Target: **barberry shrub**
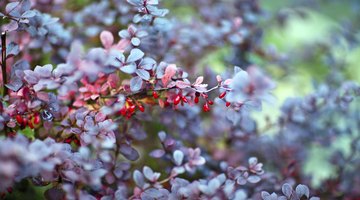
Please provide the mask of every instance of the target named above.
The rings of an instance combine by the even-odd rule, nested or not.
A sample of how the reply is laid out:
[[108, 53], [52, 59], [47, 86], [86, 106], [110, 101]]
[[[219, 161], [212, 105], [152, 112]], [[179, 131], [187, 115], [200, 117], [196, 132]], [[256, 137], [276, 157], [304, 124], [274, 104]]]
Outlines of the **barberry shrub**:
[[[295, 16], [304, 18], [313, 16], [309, 10], [294, 9], [294, 13], [282, 10], [272, 17], [267, 17], [259, 2], [254, 0], [234, 1], [203, 0], [199, 1], [168, 1], [162, 6], [158, 0], [113, 0], [97, 1], [35, 0], [2, 0], [0, 4], [2, 86], [0, 108], [0, 195], [6, 199], [24, 199], [29, 197], [51, 199], [232, 199], [236, 200], [257, 199], [271, 200], [330, 199], [360, 199], [359, 151], [360, 147], [359, 84], [344, 70], [346, 63], [339, 54], [339, 49], [345, 45], [349, 52], [360, 50], [357, 45], [360, 38], [352, 30], [357, 28], [356, 17], [349, 18], [350, 25], [333, 31], [330, 39], [311, 44], [307, 48], [290, 52], [280, 52], [263, 44], [263, 21], [283, 26]], [[271, 77], [292, 77], [298, 59], [311, 60], [321, 51], [323, 63], [315, 61], [328, 68], [325, 77], [317, 78], [312, 93], [297, 97], [289, 96], [276, 111], [276, 88], [286, 83]], [[274, 107], [269, 116], [259, 117], [262, 108]], [[348, 5], [354, 5], [353, 12], [357, 13], [359, 6], [358, 1], [349, 1]], [[297, 1], [304, 7], [312, 7], [305, 1]], [[183, 12], [192, 11], [191, 21]], [[271, 67], [261, 67], [261, 64], [272, 63]], [[225, 59], [216, 58], [223, 54], [228, 54]], [[294, 85], [295, 89], [301, 90], [302, 85]], [[174, 8], [174, 14], [164, 7]], [[218, 62], [228, 67], [218, 67]]]

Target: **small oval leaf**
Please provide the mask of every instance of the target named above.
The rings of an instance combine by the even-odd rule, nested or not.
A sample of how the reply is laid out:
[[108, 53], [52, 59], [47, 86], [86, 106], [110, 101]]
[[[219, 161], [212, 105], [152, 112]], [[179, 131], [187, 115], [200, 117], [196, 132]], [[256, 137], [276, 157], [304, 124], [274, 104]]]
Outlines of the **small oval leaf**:
[[174, 151], [173, 155], [174, 161], [177, 166], [181, 165], [184, 157], [183, 151], [182, 153], [180, 150], [175, 150], [177, 151]]
[[27, 10], [29, 11], [25, 11], [21, 16], [23, 18], [30, 18], [35, 16], [36, 14], [36, 12], [32, 10]]
[[150, 73], [147, 71], [143, 69], [137, 69], [136, 72], [136, 74], [144, 80], [147, 80], [147, 82], [150, 78]]
[[139, 49], [135, 48], [137, 49], [132, 49], [129, 56], [128, 56], [127, 60], [128, 64], [130, 62], [134, 62], [140, 59], [144, 56], [144, 52], [143, 52]]
[[143, 81], [141, 77], [137, 76], [135, 77], [133, 77], [130, 81], [130, 87], [131, 91], [135, 92], [140, 90], [142, 86]]
[[111, 47], [114, 42], [114, 38], [111, 32], [107, 31], [102, 31], [100, 35], [100, 39], [103, 46], [107, 49]]

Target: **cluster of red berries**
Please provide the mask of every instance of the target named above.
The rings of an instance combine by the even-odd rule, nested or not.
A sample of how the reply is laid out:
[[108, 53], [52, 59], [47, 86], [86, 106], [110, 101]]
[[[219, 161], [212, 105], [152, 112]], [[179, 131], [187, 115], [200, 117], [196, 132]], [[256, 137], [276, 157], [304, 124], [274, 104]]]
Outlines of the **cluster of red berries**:
[[80, 140], [74, 135], [70, 137], [65, 139], [64, 142], [64, 143], [71, 144], [72, 142], [78, 146], [80, 146]]
[[17, 122], [20, 126], [21, 129], [23, 129], [29, 126], [29, 128], [33, 129], [41, 122], [40, 115], [38, 112], [36, 112], [31, 114], [25, 115], [17, 114], [15, 117], [15, 118]]
[[[214, 104], [214, 102], [212, 100], [208, 99], [208, 95], [204, 93], [202, 93], [196, 92], [195, 94], [194, 103], [199, 103], [199, 98], [200, 96], [204, 98], [205, 100], [205, 102], [202, 109], [203, 109], [204, 112], [209, 112], [210, 110], [210, 106]], [[220, 93], [219, 96], [220, 99], [223, 99], [226, 95], [227, 94], [225, 90], [224, 92]], [[230, 102], [226, 102], [226, 106], [228, 107], [230, 106]]]
[[188, 103], [188, 99], [184, 96], [181, 94], [181, 92], [174, 98], [173, 103], [174, 105], [178, 105], [180, 102], [183, 107], [184, 103]]
[[5, 198], [8, 192], [8, 194], [11, 194], [13, 192], [13, 188], [12, 187], [8, 187], [5, 192], [0, 193], [0, 197], [1, 199], [5, 199]]
[[[125, 105], [120, 109], [119, 114], [127, 118], [127, 119], [131, 118], [132, 115], [134, 115], [137, 109], [142, 112], [144, 112], [145, 108], [142, 103], [139, 102], [130, 98], [126, 98]], [[209, 112], [210, 110], [210, 106], [214, 104], [213, 100], [210, 100], [207, 94], [205, 93], [195, 92], [195, 96], [193, 100], [195, 104], [199, 103], [201, 96], [205, 101], [205, 102], [202, 108], [204, 112]], [[185, 103], [189, 103], [189, 99], [185, 96], [181, 94], [183, 93], [180, 91], [175, 97], [172, 101], [173, 105], [177, 106], [178, 104], [184, 105]], [[158, 99], [159, 105], [162, 105], [162, 107], [167, 107], [171, 105], [167, 100], [164, 101], [160, 99], [159, 93], [156, 91], [152, 91], [152, 95], [154, 99]], [[223, 100], [227, 93], [227, 91], [223, 91], [225, 92], [220, 93], [218, 97]], [[228, 107], [232, 104], [230, 102], [226, 102], [226, 107]]]
[[[209, 99], [208, 95], [205, 93], [195, 92], [194, 103], [197, 104], [199, 103], [201, 96], [205, 101], [205, 102], [202, 108], [204, 112], [209, 112], [210, 110], [210, 106], [214, 104], [214, 102], [213, 101]], [[177, 106], [180, 102], [182, 106], [184, 103], [188, 103], [188, 99], [184, 96], [183, 96], [181, 92], [173, 99], [173, 104]], [[219, 95], [220, 100], [221, 99], [222, 99], [227, 95], [226, 90]], [[228, 107], [231, 105], [230, 102], [226, 102], [226, 106]], [[157, 93], [153, 93], [154, 99], [155, 97]]]
[[127, 98], [125, 102], [125, 105], [120, 109], [119, 114], [129, 119], [135, 113], [136, 109], [137, 107], [139, 111], [143, 112], [145, 111], [145, 107], [139, 102], [134, 102], [132, 99], [128, 98]]

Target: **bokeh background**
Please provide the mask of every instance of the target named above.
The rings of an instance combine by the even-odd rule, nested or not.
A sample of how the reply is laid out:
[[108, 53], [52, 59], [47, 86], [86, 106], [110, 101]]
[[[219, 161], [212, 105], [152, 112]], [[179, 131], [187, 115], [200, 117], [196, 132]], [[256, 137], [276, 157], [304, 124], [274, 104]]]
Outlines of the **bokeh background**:
[[[256, 65], [264, 69], [276, 82], [277, 86], [274, 92], [277, 101], [272, 104], [265, 104], [262, 111], [253, 113], [253, 117], [257, 119], [259, 126], [265, 126], [266, 119], [275, 120], [280, 116], [280, 107], [288, 97], [302, 97], [313, 92], [317, 85], [325, 82], [337, 86], [344, 80], [351, 80], [360, 83], [360, 0], [249, 0], [248, 4], [242, 3], [243, 7], [234, 6], [234, 10], [228, 11], [237, 13], [242, 17], [243, 23], [248, 29], [246, 40], [242, 45], [236, 46], [225, 45], [209, 52], [191, 64], [196, 66], [195, 73], [200, 74], [207, 71], [207, 68], [219, 73], [224, 71], [230, 66], [236, 65], [245, 68], [251, 65]], [[311, 187], [319, 188], [322, 180], [332, 177], [336, 172], [335, 167], [328, 162], [331, 152], [339, 149], [345, 153], [350, 151], [351, 137], [342, 136], [337, 142], [325, 148], [321, 146], [313, 146], [309, 149], [310, 155], [305, 162], [303, 171], [311, 177]], [[170, 10], [168, 17], [175, 17], [186, 23], [190, 23], [195, 19], [200, 17], [201, 10], [201, 6], [194, 6], [206, 2], [220, 4], [243, 2], [247, 0], [226, 1], [182, 0], [165, 0], [160, 3]], [[16, 192], [9, 195], [5, 199], [41, 199], [48, 186], [32, 188], [26, 180], [15, 187]], [[62, 6], [74, 10], [81, 10], [93, 3], [100, 2], [93, 0], [69, 0]], [[57, 7], [52, 14], [61, 18], [67, 15], [62, 12], [61, 7]], [[39, 62], [48, 64], [50, 55], [44, 54]], [[155, 131], [163, 129], [160, 125], [151, 128]], [[125, 27], [117, 27], [115, 22], [112, 29], [119, 30]], [[275, 134], [270, 131], [263, 134]], [[150, 166], [157, 163], [146, 163]], [[218, 9], [223, 9], [220, 5]]]

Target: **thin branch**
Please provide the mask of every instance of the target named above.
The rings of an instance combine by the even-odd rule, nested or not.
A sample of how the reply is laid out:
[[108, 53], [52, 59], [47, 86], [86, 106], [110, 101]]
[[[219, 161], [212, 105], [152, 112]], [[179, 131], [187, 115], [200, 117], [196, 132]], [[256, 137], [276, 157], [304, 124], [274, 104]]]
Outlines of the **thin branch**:
[[2, 72], [3, 86], [3, 91], [2, 95], [3, 97], [8, 94], [7, 89], [7, 87], [5, 85], [7, 80], [6, 63], [6, 32], [2, 32], [1, 34], [2, 50], [1, 49], [2, 60], [1, 64], [2, 68]]
[[[137, 91], [139, 92], [130, 93], [120, 92], [119, 94], [121, 94], [125, 96], [126, 97], [130, 97], [146, 95], [147, 96], [146, 94], [150, 91], [150, 92], [153, 91], [159, 92], [160, 91], [164, 91], [172, 89], [174, 89], [177, 87], [173, 86], [175, 87], [167, 88], [162, 88], [146, 91], [148, 90]], [[101, 98], [117, 98], [118, 96], [118, 94], [117, 95], [111, 95], [105, 96], [101, 96]]]
[[[150, 92], [153, 91], [157, 92], [170, 90], [173, 89], [181, 89], [173, 85], [173, 87], [167, 88], [160, 88], [151, 90], [147, 91], [145, 90], [133, 93], [124, 93], [122, 94], [126, 97], [143, 96], [143, 95], [147, 96], [146, 94], [150, 91]], [[231, 89], [229, 88], [224, 87], [220, 85], [217, 85], [209, 89], [204, 91], [196, 89], [194, 86], [192, 86], [184, 89], [189, 89], [195, 91], [193, 92], [205, 93], [209, 93], [217, 89], [223, 89], [227, 91], [231, 91]], [[101, 98], [116, 98], [119, 96], [117, 95], [111, 95], [107, 96], [101, 96]]]
[[196, 92], [203, 93], [209, 93], [217, 89], [223, 89], [227, 91], [231, 91], [231, 89], [226, 87], [224, 87], [219, 84], [209, 89], [204, 91], [200, 90], [198, 90], [193, 86], [189, 88]]

